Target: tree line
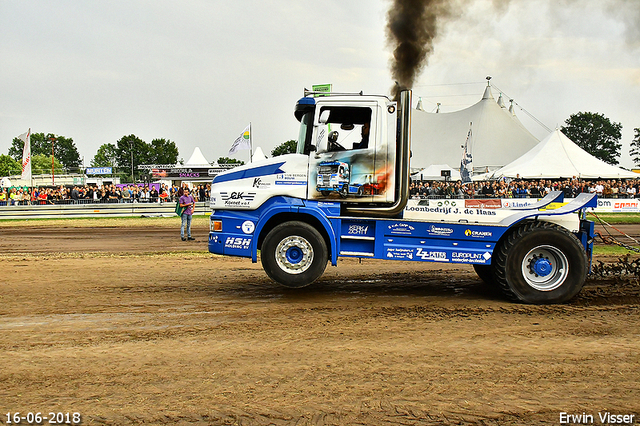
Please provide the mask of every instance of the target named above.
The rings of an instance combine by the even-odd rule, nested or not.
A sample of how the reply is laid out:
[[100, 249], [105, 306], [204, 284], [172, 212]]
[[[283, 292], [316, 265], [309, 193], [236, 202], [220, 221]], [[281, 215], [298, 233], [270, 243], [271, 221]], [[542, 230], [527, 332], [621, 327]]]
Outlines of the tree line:
[[[124, 181], [131, 177], [135, 180], [142, 180], [147, 172], [143, 170], [138, 170], [137, 166], [143, 164], [178, 164], [179, 151], [175, 142], [164, 138], [153, 139], [149, 144], [132, 134], [121, 138], [115, 144], [109, 143], [100, 146], [90, 163], [91, 167], [112, 167], [115, 175], [120, 175]], [[602, 114], [589, 112], [580, 112], [570, 116], [561, 128], [562, 132], [579, 146], [592, 155], [612, 165], [617, 165], [621, 152], [622, 124], [613, 122]], [[73, 139], [49, 133], [32, 133], [31, 138], [32, 174], [45, 174], [51, 172], [52, 154], [54, 159], [54, 173], [77, 172], [82, 173], [82, 163]], [[0, 176], [20, 174], [24, 141], [15, 137], [7, 155], [0, 154]], [[629, 153], [635, 166], [640, 167], [640, 128], [634, 128], [634, 134]], [[272, 157], [295, 152], [297, 144], [296, 140], [289, 140], [277, 146], [271, 152]], [[226, 157], [220, 157], [218, 163], [231, 163], [244, 164], [244, 162]]]
[[[125, 181], [133, 176], [134, 180], [142, 180], [144, 171], [136, 169], [139, 164], [177, 164], [179, 152], [175, 142], [164, 138], [153, 139], [150, 144], [132, 134], [121, 138], [115, 144], [109, 143], [100, 146], [90, 163], [90, 167], [113, 167], [114, 175], [118, 175]], [[49, 133], [32, 133], [31, 139], [32, 174], [46, 174], [52, 172], [52, 154], [54, 161], [53, 169], [55, 174], [74, 172], [83, 173], [81, 159], [73, 139]], [[4, 176], [21, 173], [21, 164], [24, 145], [24, 141], [15, 137], [7, 155], [0, 155], [0, 176]]]

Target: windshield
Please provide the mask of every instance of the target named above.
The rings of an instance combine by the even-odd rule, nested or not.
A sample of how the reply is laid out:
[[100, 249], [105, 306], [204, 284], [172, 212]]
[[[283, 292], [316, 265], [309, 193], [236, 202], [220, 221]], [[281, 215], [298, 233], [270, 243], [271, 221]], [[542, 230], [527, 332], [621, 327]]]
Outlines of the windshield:
[[298, 139], [296, 153], [308, 155], [310, 151], [311, 140], [310, 142], [311, 135], [313, 114], [313, 111], [309, 111], [304, 114], [300, 121], [300, 127]]

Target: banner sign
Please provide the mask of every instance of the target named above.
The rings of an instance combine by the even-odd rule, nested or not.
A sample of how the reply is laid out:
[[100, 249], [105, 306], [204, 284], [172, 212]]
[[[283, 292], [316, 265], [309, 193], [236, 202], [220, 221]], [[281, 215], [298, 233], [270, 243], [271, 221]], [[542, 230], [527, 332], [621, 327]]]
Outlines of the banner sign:
[[[465, 208], [491, 209], [504, 208], [522, 208], [535, 203], [540, 200], [537, 198], [485, 198], [483, 199], [466, 199], [462, 200], [450, 199], [442, 199], [430, 200], [431, 202], [441, 204], [449, 204], [464, 201]], [[640, 213], [640, 199], [630, 198], [620, 198], [616, 199], [598, 198], [597, 207], [586, 209], [589, 211], [593, 211], [597, 213]], [[561, 203], [551, 203], [546, 209], [553, 209], [558, 208], [572, 201], [572, 198], [567, 198]]]
[[492, 208], [498, 208], [503, 207], [502, 199], [465, 199], [465, 208], [485, 208], [483, 209]]
[[152, 178], [163, 179], [167, 178], [172, 179], [203, 179], [210, 180], [217, 175], [230, 169], [226, 167], [209, 167], [211, 168], [203, 167], [173, 167], [168, 169], [163, 168], [151, 169]]
[[[596, 209], [588, 209], [588, 211], [594, 211], [597, 213], [640, 213], [640, 199], [630, 198], [627, 199], [623, 198], [614, 199], [602, 198], [598, 198]], [[507, 199], [479, 199], [465, 200], [465, 206], [488, 209], [501, 207], [506, 208], [521, 207], [525, 207], [538, 201], [536, 198], [509, 198]], [[572, 198], [566, 198], [563, 203], [554, 203], [546, 208], [557, 208], [572, 201]]]
[[95, 167], [91, 168], [87, 168], [86, 170], [86, 174], [89, 175], [103, 175], [112, 174], [112, 167]]
[[[313, 85], [312, 87], [312, 91], [317, 92], [325, 92], [329, 93], [332, 89], [332, 85], [330, 84], [323, 84], [319, 85]], [[327, 96], [325, 95], [319, 94], [315, 94], [314, 97], [323, 96]]]
[[640, 200], [632, 198], [626, 199], [602, 199], [598, 198], [598, 207], [593, 211], [598, 212], [617, 212], [636, 213], [640, 213]]
[[[137, 170], [142, 170], [165, 169], [170, 169], [184, 167], [190, 167], [192, 166], [187, 166], [172, 164], [148, 164], [142, 165], [142, 164], [137, 166]], [[213, 168], [228, 169], [235, 168], [241, 164], [235, 163], [231, 163], [227, 164], [223, 163], [224, 164], [219, 164]], [[206, 166], [200, 166], [200, 168], [206, 168]]]

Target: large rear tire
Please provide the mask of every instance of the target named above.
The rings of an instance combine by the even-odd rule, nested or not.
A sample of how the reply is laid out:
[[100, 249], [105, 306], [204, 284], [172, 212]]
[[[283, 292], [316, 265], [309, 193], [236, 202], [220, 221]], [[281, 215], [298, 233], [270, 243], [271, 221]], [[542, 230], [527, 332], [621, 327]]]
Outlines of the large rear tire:
[[281, 224], [272, 229], [266, 236], [263, 242], [261, 252], [261, 261], [266, 274], [275, 281], [287, 287], [298, 288], [309, 285], [322, 275], [326, 267], [328, 259], [328, 251], [324, 238], [316, 229], [307, 223], [296, 221], [289, 221]]
[[557, 225], [546, 222], [529, 222], [517, 228], [506, 238], [494, 252], [493, 266], [494, 278], [501, 289], [510, 299], [533, 304], [542, 304], [563, 303], [577, 295], [584, 285], [587, 273], [588, 262], [584, 248], [579, 241], [571, 232]]

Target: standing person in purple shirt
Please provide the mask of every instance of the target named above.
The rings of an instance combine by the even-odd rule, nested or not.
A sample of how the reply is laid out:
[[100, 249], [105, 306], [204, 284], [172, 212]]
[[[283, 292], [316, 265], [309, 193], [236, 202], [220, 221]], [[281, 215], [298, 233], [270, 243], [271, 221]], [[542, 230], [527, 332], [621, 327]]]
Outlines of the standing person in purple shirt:
[[[184, 194], [179, 198], [180, 207], [184, 207], [186, 209], [182, 212], [181, 219], [181, 237], [182, 241], [191, 240], [196, 240], [191, 235], [191, 226], [193, 211], [194, 213], [195, 202], [194, 198], [190, 194], [189, 188], [184, 188]], [[187, 237], [185, 237], [185, 223], [186, 227]]]

